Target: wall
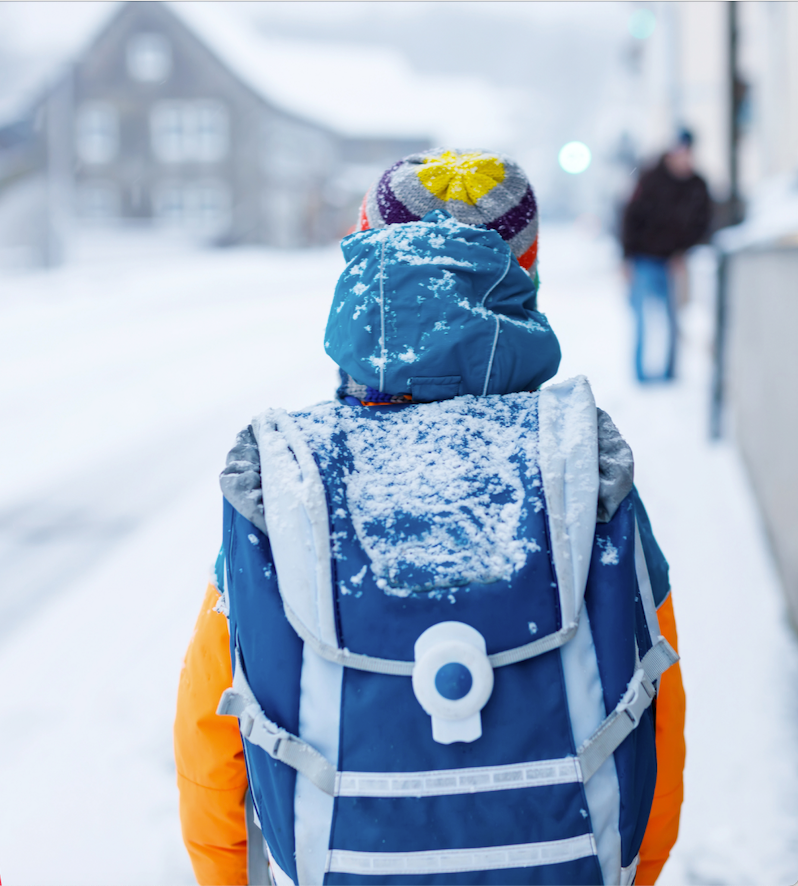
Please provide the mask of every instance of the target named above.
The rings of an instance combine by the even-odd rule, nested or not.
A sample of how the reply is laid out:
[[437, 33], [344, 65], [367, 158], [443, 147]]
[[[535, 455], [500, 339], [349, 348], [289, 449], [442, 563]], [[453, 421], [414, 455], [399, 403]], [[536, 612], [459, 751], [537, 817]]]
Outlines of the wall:
[[[743, 250], [729, 256], [729, 346], [727, 366], [729, 399], [736, 441], [744, 457], [768, 530], [794, 620], [798, 625], [798, 346], [798, 238], [791, 242]], [[752, 605], [757, 588], [752, 588]], [[745, 545], [745, 538], [736, 542]]]
[[720, 244], [733, 250], [727, 257], [727, 321], [726, 399], [730, 429], [744, 458], [766, 524], [794, 621], [798, 626], [798, 459], [795, 454], [798, 437], [798, 255], [798, 104], [798, 3], [738, 3], [740, 72], [749, 89], [741, 118], [741, 189], [746, 208], [746, 224], [719, 237]]

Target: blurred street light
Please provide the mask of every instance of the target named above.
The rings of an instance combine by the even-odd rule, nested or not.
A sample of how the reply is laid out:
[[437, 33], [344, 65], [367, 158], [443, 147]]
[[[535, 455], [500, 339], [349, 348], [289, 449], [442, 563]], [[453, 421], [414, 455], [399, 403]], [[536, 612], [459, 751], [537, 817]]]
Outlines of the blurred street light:
[[629, 18], [628, 26], [630, 34], [635, 38], [639, 40], [644, 40], [652, 36], [656, 27], [656, 16], [652, 10], [645, 8], [641, 8], [634, 11]]
[[562, 147], [559, 153], [558, 160], [559, 164], [563, 170], [571, 174], [579, 174], [585, 171], [589, 167], [592, 158], [590, 149], [582, 142], [574, 141], [568, 143]]

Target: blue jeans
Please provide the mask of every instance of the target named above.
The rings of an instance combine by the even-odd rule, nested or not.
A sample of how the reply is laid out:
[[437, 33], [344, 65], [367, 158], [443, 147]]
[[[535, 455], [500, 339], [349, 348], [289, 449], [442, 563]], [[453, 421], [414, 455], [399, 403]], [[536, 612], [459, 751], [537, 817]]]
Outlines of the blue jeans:
[[639, 381], [669, 380], [674, 378], [677, 337], [677, 325], [675, 295], [667, 259], [639, 255], [631, 258], [631, 302], [636, 318], [635, 370]]

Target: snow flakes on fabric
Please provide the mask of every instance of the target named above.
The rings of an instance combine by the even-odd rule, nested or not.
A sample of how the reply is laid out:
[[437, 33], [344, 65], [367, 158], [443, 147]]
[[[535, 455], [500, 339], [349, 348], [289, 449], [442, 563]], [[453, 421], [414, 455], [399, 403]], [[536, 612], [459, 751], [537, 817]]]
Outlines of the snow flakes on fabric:
[[[540, 497], [527, 501], [524, 478], [537, 475], [537, 394], [521, 394], [502, 397], [464, 397], [396, 411], [366, 415], [348, 407], [331, 404], [294, 417], [318, 459], [322, 470], [345, 455], [349, 461], [342, 475], [342, 491], [359, 543], [367, 554], [378, 586], [386, 593], [403, 596], [418, 590], [435, 591], [475, 582], [488, 583], [509, 579], [525, 565], [529, 556], [542, 550], [536, 539], [524, 537], [523, 524], [529, 512], [540, 510]], [[347, 585], [358, 587], [366, 574], [364, 570], [345, 578]]]
[[612, 543], [610, 538], [603, 538], [597, 535], [596, 538], [596, 544], [601, 550], [600, 562], [604, 565], [619, 565], [619, 554], [617, 549]]
[[359, 232], [344, 239], [342, 246], [347, 265], [337, 284], [325, 336], [325, 349], [342, 370], [363, 385], [397, 394], [410, 392], [426, 378], [458, 377], [452, 394], [481, 394], [533, 390], [555, 373], [559, 362], [559, 345], [545, 317], [536, 310], [536, 287], [514, 258], [508, 245], [497, 232], [464, 224], [438, 210], [417, 221]]

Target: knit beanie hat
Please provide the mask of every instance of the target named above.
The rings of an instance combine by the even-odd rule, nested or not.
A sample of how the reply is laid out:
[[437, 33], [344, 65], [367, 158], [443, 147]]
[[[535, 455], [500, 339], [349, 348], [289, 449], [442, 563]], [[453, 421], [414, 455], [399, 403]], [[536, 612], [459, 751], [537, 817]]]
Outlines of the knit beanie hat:
[[529, 182], [521, 168], [506, 155], [478, 150], [457, 150], [438, 148], [407, 156], [388, 169], [368, 191], [363, 201], [357, 230], [380, 228], [393, 224], [419, 221], [432, 210], [444, 210], [460, 222], [469, 225], [482, 225], [498, 232], [508, 244], [521, 265], [537, 284], [538, 215], [535, 197]]

